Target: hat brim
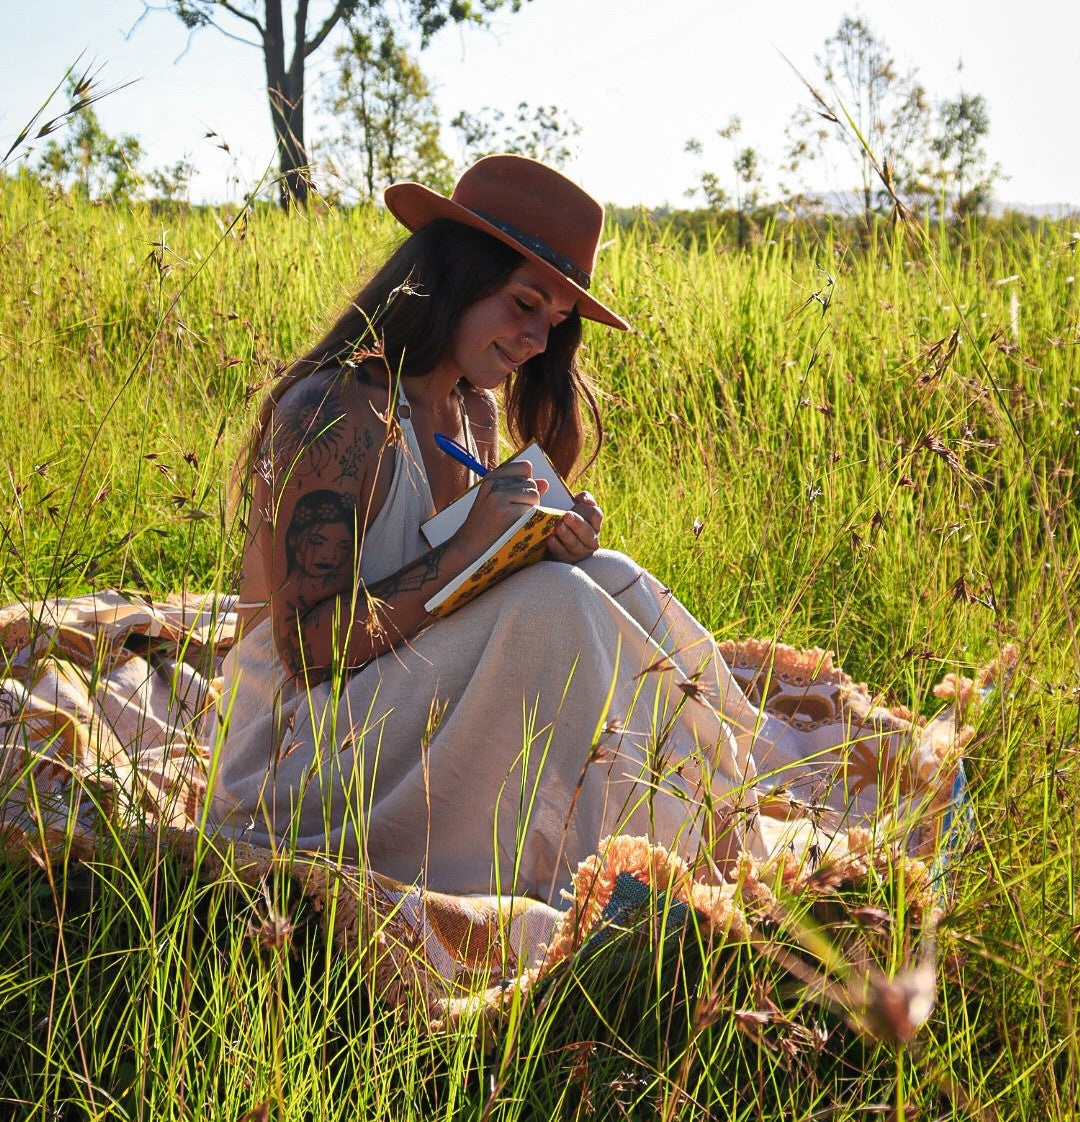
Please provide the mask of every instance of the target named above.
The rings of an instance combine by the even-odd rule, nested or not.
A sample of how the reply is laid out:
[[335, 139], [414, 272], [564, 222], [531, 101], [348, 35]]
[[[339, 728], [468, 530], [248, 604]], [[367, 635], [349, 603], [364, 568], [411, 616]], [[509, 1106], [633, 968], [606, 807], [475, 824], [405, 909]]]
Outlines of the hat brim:
[[415, 232], [435, 219], [446, 218], [479, 230], [511, 247], [522, 256], [577, 292], [576, 308], [583, 317], [620, 330], [628, 330], [630, 325], [627, 321], [590, 295], [588, 291], [542, 257], [520, 243], [512, 236], [467, 208], [418, 183], [402, 182], [387, 187], [384, 192], [384, 201], [389, 211], [409, 230]]

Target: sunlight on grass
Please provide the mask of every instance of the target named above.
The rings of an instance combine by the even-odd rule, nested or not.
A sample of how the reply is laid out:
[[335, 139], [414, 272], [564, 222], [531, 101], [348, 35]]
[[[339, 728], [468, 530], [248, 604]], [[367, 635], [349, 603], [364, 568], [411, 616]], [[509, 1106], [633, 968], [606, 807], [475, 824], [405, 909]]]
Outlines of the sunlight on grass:
[[[602, 391], [608, 446], [585, 480], [605, 510], [605, 540], [655, 571], [722, 638], [763, 636], [836, 650], [843, 665], [894, 703], [933, 713], [933, 687], [948, 673], [969, 674], [1016, 642], [1020, 659], [1013, 679], [988, 697], [966, 756], [975, 828], [955, 863], [950, 901], [938, 926], [937, 1002], [926, 1029], [907, 1044], [858, 1035], [832, 1007], [808, 998], [774, 962], [738, 948], [643, 935], [577, 963], [514, 1015], [490, 1052], [476, 1046], [477, 1029], [432, 1036], [421, 1019], [383, 1010], [360, 963], [332, 948], [319, 917], [286, 876], [254, 888], [222, 873], [201, 879], [166, 852], [132, 853], [106, 838], [95, 862], [0, 870], [0, 1110], [21, 1118], [234, 1119], [265, 1104], [271, 1118], [827, 1117], [1071, 1118], [1078, 1098], [1080, 679], [1071, 612], [1080, 601], [1080, 384], [1076, 236], [1067, 225], [927, 227], [925, 245], [884, 223], [872, 233], [777, 223], [743, 253], [717, 241], [688, 246], [653, 226], [611, 232], [594, 290], [635, 324], [629, 336], [588, 331], [586, 359]], [[0, 179], [0, 336], [6, 379], [0, 402], [0, 603], [113, 587], [165, 592], [229, 587], [241, 543], [226, 497], [229, 471], [261, 392], [285, 360], [311, 341], [398, 235], [386, 216], [362, 209], [289, 219], [271, 208], [244, 213], [88, 206], [21, 180]], [[885, 965], [896, 967], [913, 948], [902, 916], [886, 938]], [[904, 907], [892, 883], [872, 898], [838, 902], [849, 909]]]

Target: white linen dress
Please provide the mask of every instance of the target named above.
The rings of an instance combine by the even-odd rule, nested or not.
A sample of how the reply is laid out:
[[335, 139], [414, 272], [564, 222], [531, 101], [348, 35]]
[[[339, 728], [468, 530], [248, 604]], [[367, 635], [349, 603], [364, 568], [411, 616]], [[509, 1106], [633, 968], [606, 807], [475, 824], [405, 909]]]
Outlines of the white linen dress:
[[[644, 836], [715, 872], [740, 849], [765, 856], [758, 815], [755, 755], [770, 754], [769, 769], [819, 751], [820, 745], [750, 705], [708, 633], [659, 582], [623, 554], [602, 550], [577, 566], [546, 560], [515, 574], [448, 617], [435, 621], [409, 641], [338, 680], [307, 688], [290, 681], [276, 654], [269, 619], [245, 634], [224, 662], [224, 697], [206, 737], [213, 743], [211, 820], [214, 827], [261, 845], [288, 844], [352, 861], [399, 880], [455, 893], [521, 893], [555, 901], [579, 861], [595, 852], [602, 837], [619, 832]], [[401, 430], [389, 496], [366, 530], [359, 577], [371, 585], [426, 551], [419, 524], [435, 510], [404, 398], [397, 412]], [[843, 791], [824, 794], [835, 806], [851, 808]]]

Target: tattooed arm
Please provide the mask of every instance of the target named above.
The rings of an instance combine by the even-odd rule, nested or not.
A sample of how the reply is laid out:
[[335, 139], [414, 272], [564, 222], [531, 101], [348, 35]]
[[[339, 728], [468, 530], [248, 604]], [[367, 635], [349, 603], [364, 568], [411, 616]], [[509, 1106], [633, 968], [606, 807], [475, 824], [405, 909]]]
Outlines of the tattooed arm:
[[[315, 682], [328, 676], [332, 664], [361, 665], [417, 629], [424, 623], [423, 602], [431, 593], [422, 577], [403, 582], [399, 598], [388, 588], [390, 606], [400, 609], [393, 632], [384, 626], [370, 599], [375, 590], [365, 589], [357, 577], [366, 524], [387, 493], [394, 457], [385, 407], [386, 396], [356, 376], [322, 370], [290, 387], [278, 403], [257, 454], [253, 496], [258, 523], [253, 545], [261, 557], [275, 641], [282, 662], [291, 673]], [[439, 580], [440, 558], [428, 557], [428, 580]]]
[[320, 372], [291, 387], [278, 404], [257, 458], [254, 500], [261, 519], [254, 542], [262, 556], [276, 647], [289, 672], [315, 682], [327, 677], [333, 664], [356, 668], [410, 637], [430, 620], [422, 605], [438, 589], [459, 573], [520, 511], [521, 504], [540, 500], [535, 486], [528, 488], [522, 466], [489, 474], [467, 523], [452, 540], [376, 583], [365, 587], [357, 578], [365, 528], [387, 494], [395, 460], [388, 424], [374, 402], [379, 392], [340, 375]]

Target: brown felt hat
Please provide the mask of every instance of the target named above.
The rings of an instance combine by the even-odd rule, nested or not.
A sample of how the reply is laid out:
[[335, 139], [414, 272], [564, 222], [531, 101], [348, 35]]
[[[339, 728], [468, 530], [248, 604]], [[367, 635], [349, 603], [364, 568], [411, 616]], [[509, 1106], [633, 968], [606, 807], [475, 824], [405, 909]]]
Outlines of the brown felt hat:
[[384, 191], [385, 206], [410, 230], [415, 232], [436, 218], [447, 218], [480, 230], [516, 249], [521, 255], [571, 285], [578, 293], [576, 307], [582, 316], [625, 331], [630, 325], [588, 293], [604, 218], [603, 207], [563, 175], [538, 161], [515, 155], [495, 155], [481, 159], [463, 173], [449, 199], [415, 182], [396, 183]]

